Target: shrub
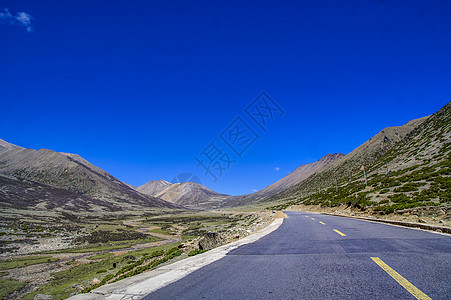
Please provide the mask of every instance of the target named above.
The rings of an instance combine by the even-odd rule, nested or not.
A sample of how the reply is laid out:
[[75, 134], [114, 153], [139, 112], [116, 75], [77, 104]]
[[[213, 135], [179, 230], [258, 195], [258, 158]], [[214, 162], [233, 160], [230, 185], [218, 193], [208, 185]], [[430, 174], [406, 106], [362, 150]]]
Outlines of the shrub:
[[193, 256], [209, 251], [207, 250], [195, 249], [197, 250], [193, 250], [188, 253], [188, 256]]

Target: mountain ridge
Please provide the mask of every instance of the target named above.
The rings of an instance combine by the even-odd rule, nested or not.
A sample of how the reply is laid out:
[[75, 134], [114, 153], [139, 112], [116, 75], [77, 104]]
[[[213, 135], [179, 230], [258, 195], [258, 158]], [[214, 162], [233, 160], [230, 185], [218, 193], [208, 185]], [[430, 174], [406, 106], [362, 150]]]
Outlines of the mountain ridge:
[[[403, 212], [421, 207], [422, 211], [426, 211], [440, 205], [442, 211], [448, 211], [451, 198], [451, 141], [451, 101], [438, 111], [430, 116], [410, 121], [403, 125], [390, 130], [384, 129], [362, 145], [357, 148], [346, 157], [311, 177], [306, 181], [276, 195], [269, 200], [283, 202], [276, 207], [282, 209], [294, 204], [320, 204], [325, 207], [333, 207], [344, 205], [377, 214], [383, 214], [394, 213], [398, 211]], [[390, 141], [395, 133], [395, 143]], [[373, 148], [368, 150], [371, 144]]]
[[[26, 180], [30, 184], [37, 183], [41, 190], [43, 185], [51, 187], [48, 192], [55, 191], [55, 188], [66, 190], [73, 193], [69, 195], [83, 195], [85, 200], [89, 198], [93, 201], [95, 207], [98, 204], [107, 210], [111, 210], [113, 206], [117, 209], [123, 208], [136, 209], [144, 207], [174, 208], [176, 206], [163, 200], [140, 193], [114, 177], [100, 168], [92, 164], [77, 154], [62, 153], [47, 149], [26, 149], [3, 141], [1, 145], [3, 146], [0, 155], [0, 175], [7, 176], [22, 180]], [[14, 189], [14, 181], [8, 181], [9, 188]], [[71, 197], [72, 201], [77, 201], [78, 197]], [[97, 207], [92, 209], [100, 209]]]

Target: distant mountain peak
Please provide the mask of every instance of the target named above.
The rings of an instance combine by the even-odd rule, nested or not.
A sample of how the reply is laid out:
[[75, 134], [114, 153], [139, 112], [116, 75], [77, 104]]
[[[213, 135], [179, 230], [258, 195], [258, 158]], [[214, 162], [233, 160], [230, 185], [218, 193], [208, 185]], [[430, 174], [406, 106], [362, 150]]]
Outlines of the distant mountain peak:
[[170, 183], [165, 180], [161, 179], [162, 180], [151, 180], [148, 182], [136, 188], [136, 190], [147, 195], [154, 196], [155, 196], [167, 187], [171, 185], [171, 183]]

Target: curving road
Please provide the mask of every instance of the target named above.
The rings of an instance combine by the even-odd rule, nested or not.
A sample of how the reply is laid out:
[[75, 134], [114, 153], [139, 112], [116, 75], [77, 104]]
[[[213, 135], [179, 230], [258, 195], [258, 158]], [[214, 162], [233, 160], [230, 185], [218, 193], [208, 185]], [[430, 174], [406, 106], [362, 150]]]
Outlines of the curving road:
[[287, 217], [277, 230], [251, 244], [242, 246], [228, 253], [226, 257], [202, 268], [175, 282], [146, 296], [145, 299], [416, 299], [451, 299], [451, 237], [434, 233], [353, 219], [299, 212], [287, 212]]

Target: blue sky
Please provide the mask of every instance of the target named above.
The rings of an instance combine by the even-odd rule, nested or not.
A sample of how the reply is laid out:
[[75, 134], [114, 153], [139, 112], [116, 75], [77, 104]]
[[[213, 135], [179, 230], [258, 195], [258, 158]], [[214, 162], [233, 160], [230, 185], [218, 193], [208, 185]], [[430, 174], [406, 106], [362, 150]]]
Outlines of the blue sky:
[[[301, 164], [312, 162], [329, 153], [348, 153], [385, 127], [400, 125], [412, 119], [431, 114], [450, 101], [451, 89], [451, 2], [447, 1], [192, 1], [15, 1], [0, 1], [0, 138], [15, 144], [36, 149], [45, 148], [78, 154], [124, 181], [137, 186], [155, 178], [170, 181], [177, 174], [187, 172], [196, 174], [205, 185], [219, 192], [231, 194], [242, 194], [261, 189], [284, 176]], [[225, 144], [220, 135], [238, 116], [260, 137], [239, 157]], [[246, 114], [245, 109], [264, 90], [284, 112], [268, 121], [264, 131]], [[195, 161], [212, 141], [233, 162], [216, 181]]]

